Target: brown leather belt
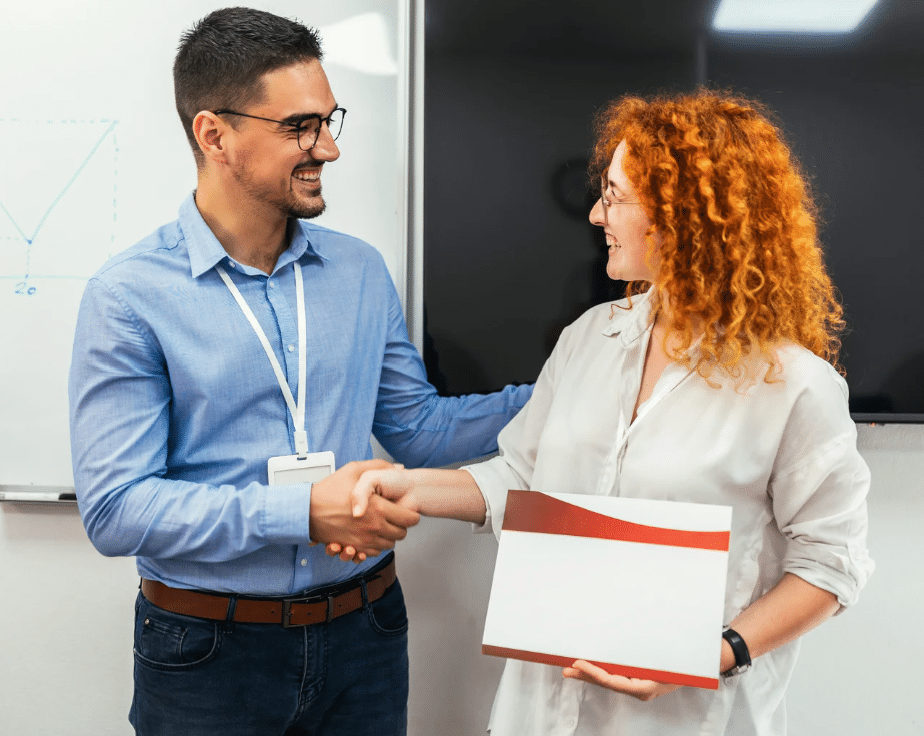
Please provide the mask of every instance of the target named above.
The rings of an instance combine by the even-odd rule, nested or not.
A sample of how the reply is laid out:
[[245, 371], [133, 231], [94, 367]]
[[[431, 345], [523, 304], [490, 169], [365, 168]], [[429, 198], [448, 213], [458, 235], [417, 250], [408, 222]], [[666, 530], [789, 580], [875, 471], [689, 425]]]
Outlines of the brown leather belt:
[[[185, 589], [172, 588], [156, 581], [141, 579], [142, 594], [155, 606], [175, 613], [214, 620], [230, 620], [243, 623], [275, 623], [287, 628], [304, 626], [327, 622], [363, 607], [362, 583], [365, 583], [367, 602], [377, 601], [396, 580], [395, 562], [393, 558], [384, 568], [346, 583], [349, 587], [336, 586], [328, 593], [319, 593], [304, 597], [280, 598], [264, 598], [232, 597]], [[232, 617], [228, 616], [232, 600], [235, 600]]]

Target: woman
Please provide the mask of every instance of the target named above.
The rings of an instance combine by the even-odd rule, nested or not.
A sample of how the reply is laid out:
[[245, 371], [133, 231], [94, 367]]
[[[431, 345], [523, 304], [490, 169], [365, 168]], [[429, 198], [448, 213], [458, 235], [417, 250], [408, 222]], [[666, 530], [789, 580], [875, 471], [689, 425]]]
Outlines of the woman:
[[630, 282], [628, 299], [593, 308], [566, 329], [538, 379], [532, 400], [499, 436], [500, 456], [462, 470], [370, 471], [353, 492], [360, 515], [371, 492], [381, 493], [427, 514], [468, 520], [499, 533], [509, 487], [722, 504], [734, 507], [724, 621], [741, 637], [731, 643], [717, 631], [722, 673], [732, 673], [745, 648], [754, 662], [751, 670], [725, 680], [713, 691], [613, 676], [581, 660], [564, 669], [509, 659], [496, 698], [489, 727], [492, 734], [784, 734], [784, 691], [797, 657], [798, 637], [854, 601], [873, 567], [865, 548], [868, 471], [856, 448], [856, 429], [848, 413], [846, 384], [835, 369], [842, 320], [817, 240], [812, 204], [804, 181], [776, 129], [754, 102], [703, 90], [694, 94], [645, 100], [627, 96], [600, 113], [591, 174], [601, 177], [602, 195], [590, 213], [591, 222], [603, 228], [609, 249], [608, 276]]

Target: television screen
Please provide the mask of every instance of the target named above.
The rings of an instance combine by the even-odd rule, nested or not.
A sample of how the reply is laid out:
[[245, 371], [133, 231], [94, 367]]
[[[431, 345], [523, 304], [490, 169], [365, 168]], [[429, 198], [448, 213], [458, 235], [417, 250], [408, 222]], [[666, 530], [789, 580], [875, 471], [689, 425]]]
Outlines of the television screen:
[[809, 177], [821, 211], [820, 234], [830, 272], [844, 305], [847, 324], [840, 358], [851, 393], [851, 411], [858, 422], [924, 421], [924, 314], [921, 283], [924, 278], [924, 236], [918, 219], [924, 200], [924, 2], [880, 0], [852, 33], [720, 33], [710, 28], [716, 0], [654, 0], [644, 3], [543, 3], [520, 0], [426, 0], [424, 259], [425, 353], [431, 379], [444, 394], [491, 391], [511, 382], [533, 382], [562, 328], [590, 306], [620, 296], [623, 285], [607, 280], [602, 236], [586, 217], [596, 197], [587, 187], [586, 162], [592, 141], [591, 120], [595, 110], [620, 94], [688, 90], [702, 84], [731, 89], [764, 102], [774, 111], [786, 138]]

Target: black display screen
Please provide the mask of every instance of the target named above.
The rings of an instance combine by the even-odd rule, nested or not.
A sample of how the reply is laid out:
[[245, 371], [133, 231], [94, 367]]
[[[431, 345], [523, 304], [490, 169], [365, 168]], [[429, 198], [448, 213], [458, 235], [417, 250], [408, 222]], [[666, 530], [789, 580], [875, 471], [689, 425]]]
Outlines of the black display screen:
[[787, 140], [809, 177], [821, 209], [820, 233], [829, 270], [844, 304], [847, 326], [840, 357], [851, 393], [851, 411], [857, 421], [924, 421], [924, 237], [920, 223], [924, 198], [924, 4], [881, 0], [857, 30], [846, 36], [728, 36], [707, 30], [716, 3], [658, 0], [646, 3], [618, 3], [427, 0], [425, 150], [424, 300], [428, 372], [442, 393], [490, 392], [508, 383], [534, 381], [562, 328], [590, 306], [620, 296], [621, 285], [606, 279], [603, 240], [586, 218], [595, 196], [586, 189], [585, 163], [592, 140], [590, 121], [596, 109], [621, 94], [691, 89], [702, 82], [737, 91], [766, 103], [776, 114]]

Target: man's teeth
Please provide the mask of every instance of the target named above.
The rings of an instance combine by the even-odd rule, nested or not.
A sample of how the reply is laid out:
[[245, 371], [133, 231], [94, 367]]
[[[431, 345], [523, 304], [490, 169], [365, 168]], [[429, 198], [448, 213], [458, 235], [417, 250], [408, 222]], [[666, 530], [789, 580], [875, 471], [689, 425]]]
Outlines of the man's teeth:
[[297, 179], [305, 181], [318, 181], [321, 172], [296, 172], [294, 175]]

